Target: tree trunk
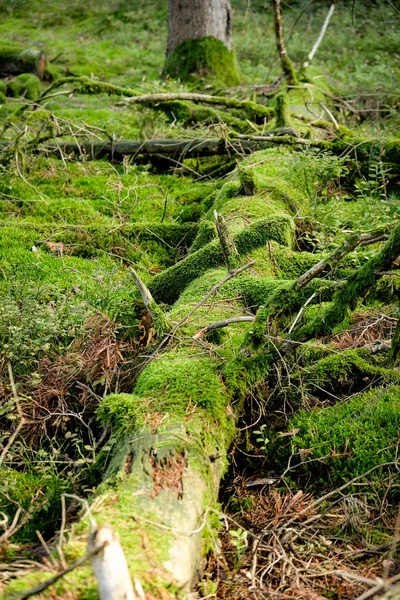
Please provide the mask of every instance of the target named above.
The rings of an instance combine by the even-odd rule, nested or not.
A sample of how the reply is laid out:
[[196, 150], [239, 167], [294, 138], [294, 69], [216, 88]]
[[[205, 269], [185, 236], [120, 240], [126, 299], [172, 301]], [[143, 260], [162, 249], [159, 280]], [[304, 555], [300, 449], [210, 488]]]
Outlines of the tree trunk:
[[239, 79], [234, 56], [231, 51], [231, 15], [232, 11], [229, 0], [169, 0], [169, 27], [167, 49], [167, 57], [163, 74], [182, 79], [190, 79], [191, 74], [216, 78], [226, 83], [233, 84]]
[[45, 54], [40, 51], [16, 48], [5, 46], [0, 48], [0, 77], [4, 77], [10, 75], [18, 75], [24, 73], [31, 73], [37, 75], [42, 81], [43, 79], [46, 67], [46, 61]]
[[211, 36], [221, 41], [231, 51], [231, 8], [228, 0], [169, 0], [169, 27], [167, 47], [167, 55], [171, 54], [172, 51], [183, 42], [190, 40]]

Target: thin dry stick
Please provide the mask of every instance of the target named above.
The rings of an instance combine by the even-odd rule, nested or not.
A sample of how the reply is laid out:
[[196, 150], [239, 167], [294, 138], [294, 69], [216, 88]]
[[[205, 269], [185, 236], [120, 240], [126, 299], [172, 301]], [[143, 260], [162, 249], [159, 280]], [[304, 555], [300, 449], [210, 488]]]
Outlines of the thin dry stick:
[[252, 322], [255, 320], [255, 316], [239, 316], [241, 317], [236, 317], [212, 323], [200, 330], [193, 336], [193, 339], [199, 339], [209, 332], [218, 328], [222, 328], [234, 323], [248, 322]]
[[303, 66], [307, 67], [312, 60], [325, 34], [331, 18], [335, 9], [335, 4], [332, 4], [329, 10], [322, 27], [318, 37], [312, 49], [307, 57], [308, 61], [305, 62]]
[[290, 334], [293, 330], [299, 319], [310, 302], [316, 297], [317, 293], [318, 292], [314, 292], [307, 300], [301, 308], [293, 321], [291, 325], [288, 333]]
[[14, 432], [9, 439], [0, 456], [0, 468], [8, 452], [18, 435], [19, 433], [26, 423], [26, 421], [24, 417], [20, 406], [17, 392], [13, 376], [11, 364], [8, 364], [8, 369], [11, 386], [13, 393], [16, 406], [20, 419], [20, 421], [16, 428]]
[[357, 481], [367, 476], [379, 468], [383, 468], [393, 466], [399, 468], [400, 463], [396, 461], [387, 462], [376, 465], [364, 473], [358, 476], [347, 482], [341, 486], [319, 498], [296, 514], [296, 516], [291, 519], [284, 525], [283, 529], [287, 528], [291, 524], [296, 521], [299, 517], [305, 514], [327, 499], [340, 492]]
[[386, 565], [384, 571], [384, 577], [388, 579], [389, 573], [390, 563], [392, 560], [398, 544], [400, 540], [400, 507], [399, 507], [395, 523], [393, 539], [391, 543], [390, 550], [387, 558]]
[[107, 544], [107, 541], [101, 545], [93, 550], [94, 551], [89, 552], [83, 557], [75, 562], [70, 566], [62, 571], [33, 588], [22, 594], [18, 596], [18, 600], [25, 600], [29, 598], [42, 592], [55, 583], [61, 578], [83, 564], [87, 561], [93, 556], [102, 550]]
[[338, 262], [357, 247], [361, 240], [361, 235], [357, 234], [354, 234], [347, 239], [342, 246], [334, 250], [334, 252], [325, 259], [323, 259], [314, 265], [305, 273], [298, 278], [295, 284], [295, 290], [298, 291], [304, 288], [309, 282], [320, 274], [327, 267], [333, 268]]

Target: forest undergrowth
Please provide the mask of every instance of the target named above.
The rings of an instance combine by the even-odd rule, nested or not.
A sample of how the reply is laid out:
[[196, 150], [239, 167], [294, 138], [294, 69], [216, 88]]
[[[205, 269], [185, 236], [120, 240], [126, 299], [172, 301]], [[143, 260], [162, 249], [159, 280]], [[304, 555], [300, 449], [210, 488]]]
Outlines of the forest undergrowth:
[[[398, 35], [399, 11], [393, 3], [339, 3], [321, 46], [308, 70], [300, 69], [330, 7], [322, 3], [293, 2], [284, 12], [288, 51], [301, 77], [299, 85], [286, 86], [275, 51], [270, 5], [262, 1], [234, 2], [234, 41], [243, 84], [229, 89], [217, 81], [183, 82], [161, 79], [167, 26], [167, 3], [124, 1], [0, 0], [0, 11], [7, 15], [0, 24], [0, 52], [18, 48], [43, 50], [48, 58], [44, 82], [33, 75], [0, 79], [0, 592], [10, 599], [37, 583], [37, 576], [53, 574], [78, 557], [82, 510], [88, 502], [118, 525], [111, 501], [100, 498], [123, 431], [152, 431], [179, 421], [212, 463], [220, 461], [221, 486], [218, 501], [212, 498], [203, 523], [205, 541], [196, 598], [284, 598], [364, 600], [387, 590], [400, 579], [399, 444], [400, 408], [399, 292], [400, 288], [399, 97], [394, 84], [399, 77]], [[75, 579], [39, 596], [45, 598], [95, 598], [93, 576], [86, 566]], [[167, 482], [165, 472], [156, 472], [153, 494], [176, 483], [182, 466], [178, 460]], [[125, 528], [120, 537], [128, 547], [149, 542]], [[134, 105], [134, 96], [176, 93], [174, 99], [150, 99]], [[144, 579], [145, 598], [161, 597], [154, 581]], [[175, 140], [192, 145], [178, 152], [157, 145]], [[149, 305], [138, 292], [138, 280], [153, 294]], [[205, 103], [181, 94], [200, 93], [218, 98]], [[140, 143], [132, 153], [117, 149], [127, 140]], [[149, 567], [135, 557], [129, 565], [143, 574]], [[213, 139], [213, 151], [200, 144]]]

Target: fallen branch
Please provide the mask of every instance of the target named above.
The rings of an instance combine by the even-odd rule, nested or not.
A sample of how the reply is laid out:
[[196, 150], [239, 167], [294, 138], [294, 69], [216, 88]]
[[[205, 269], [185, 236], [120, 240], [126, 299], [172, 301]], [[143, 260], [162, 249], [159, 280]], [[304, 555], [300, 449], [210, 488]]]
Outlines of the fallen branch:
[[239, 254], [236, 247], [232, 236], [227, 227], [226, 222], [222, 215], [218, 214], [218, 212], [214, 209], [214, 220], [222, 252], [227, 269], [231, 271], [238, 266]]
[[196, 103], [219, 105], [231, 108], [236, 108], [245, 110], [251, 115], [262, 117], [270, 118], [275, 114], [273, 109], [249, 100], [241, 100], [224, 96], [218, 96], [193, 93], [161, 93], [154, 94], [130, 96], [117, 103], [117, 105], [124, 105], [139, 104], [152, 105], [160, 103], [177, 101], [178, 100], [188, 101]]
[[[69, 142], [43, 147], [42, 151], [46, 154], [51, 154], [68, 158], [68, 155], [83, 156], [87, 159], [93, 160], [105, 157], [114, 160], [121, 160], [125, 156], [150, 156], [180, 158], [194, 158], [202, 156], [233, 155], [237, 154], [241, 155], [279, 144], [289, 144], [310, 145], [309, 140], [287, 136], [254, 136], [254, 139], [243, 137], [239, 135], [237, 139], [228, 140], [217, 138], [199, 138], [186, 140], [160, 139], [147, 140], [143, 142], [137, 141], [124, 140], [113, 142], [107, 140], [103, 142], [94, 141]], [[0, 149], [6, 148], [6, 143], [2, 143]]]
[[[344, 138], [337, 138], [333, 140], [312, 140], [291, 135], [283, 135], [255, 136], [236, 133], [229, 138], [199, 138], [186, 140], [178, 139], [155, 139], [142, 142], [130, 140], [112, 141], [107, 140], [103, 141], [83, 140], [79, 142], [69, 142], [42, 146], [36, 151], [63, 157], [64, 160], [70, 156], [84, 156], [88, 161], [105, 157], [114, 160], [121, 160], [125, 156], [148, 156], [189, 158], [195, 158], [203, 156], [226, 155], [242, 155], [273, 147], [278, 144], [294, 147], [316, 148], [325, 151], [330, 151], [337, 155], [350, 157], [354, 155], [360, 160], [370, 160], [371, 154], [377, 153], [382, 161], [400, 165], [400, 142], [395, 139], [382, 142], [376, 139]], [[0, 142], [0, 151], [6, 151], [10, 146], [10, 142]]]
[[202, 329], [196, 333], [193, 337], [193, 339], [200, 339], [209, 332], [214, 330], [218, 328], [222, 328], [234, 323], [253, 322], [256, 316], [242, 316], [240, 317], [236, 317], [212, 323]]
[[312, 49], [309, 53], [307, 57], [308, 60], [304, 62], [304, 67], [308, 67], [314, 56], [319, 46], [322, 41], [325, 34], [331, 18], [334, 12], [335, 8], [335, 4], [332, 4], [325, 19], [322, 27], [318, 37]]
[[179, 322], [174, 329], [172, 333], [173, 334], [190, 318], [195, 311], [199, 308], [213, 295], [217, 292], [219, 288], [225, 284], [226, 282], [235, 277], [241, 273], [245, 270], [252, 267], [257, 261], [251, 261], [245, 265], [231, 272], [223, 279], [211, 288], [211, 290], [203, 297], [201, 301], [196, 304]]
[[323, 270], [329, 266], [331, 269], [345, 256], [354, 250], [361, 241], [361, 235], [357, 234], [354, 234], [348, 238], [342, 246], [338, 248], [331, 254], [327, 258], [320, 261], [312, 267], [305, 273], [298, 278], [295, 285], [295, 290], [298, 291], [305, 287], [310, 281], [322, 273]]

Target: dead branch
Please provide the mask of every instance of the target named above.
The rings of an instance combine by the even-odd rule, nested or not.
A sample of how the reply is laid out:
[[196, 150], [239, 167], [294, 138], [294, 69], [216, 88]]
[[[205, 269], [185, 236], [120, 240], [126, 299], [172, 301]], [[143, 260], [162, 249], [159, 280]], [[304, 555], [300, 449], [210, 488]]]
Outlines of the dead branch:
[[338, 248], [330, 255], [327, 258], [320, 261], [297, 279], [295, 286], [296, 291], [298, 291], [305, 287], [309, 282], [320, 274], [323, 270], [329, 266], [331, 269], [344, 257], [355, 249], [361, 240], [361, 235], [357, 234], [354, 234], [348, 238], [342, 246]]
[[143, 95], [131, 96], [117, 103], [117, 105], [136, 104], [154, 105], [159, 103], [170, 102], [179, 100], [205, 104], [219, 105], [231, 108], [239, 108], [254, 114], [262, 115], [271, 119], [274, 113], [273, 109], [249, 100], [241, 100], [224, 96], [217, 96], [194, 93], [188, 93], [182, 92], [180, 93], [164, 93]]
[[334, 12], [335, 8], [335, 4], [332, 4], [325, 19], [317, 39], [312, 49], [309, 53], [307, 57], [308, 60], [304, 62], [304, 67], [308, 67], [314, 56], [319, 46], [322, 41], [325, 34], [331, 18]]
[[218, 328], [222, 328], [228, 326], [233, 323], [249, 322], [253, 322], [255, 318], [254, 316], [242, 316], [240, 317], [236, 317], [212, 323], [208, 325], [196, 333], [193, 337], [193, 339], [200, 339], [209, 332], [214, 330]]
[[239, 256], [237, 249], [232, 236], [227, 227], [226, 222], [222, 215], [218, 214], [218, 212], [214, 210], [214, 220], [222, 252], [227, 269], [231, 271], [238, 266]]

